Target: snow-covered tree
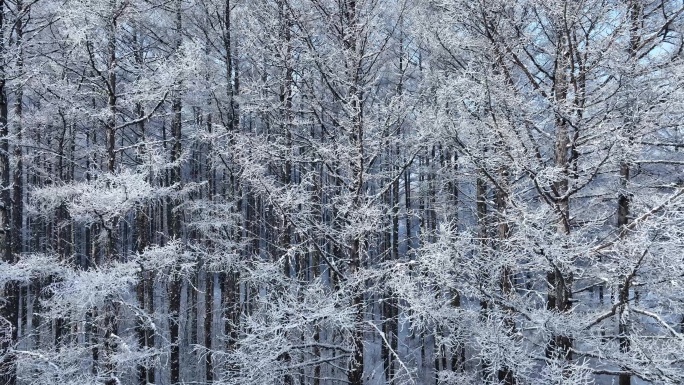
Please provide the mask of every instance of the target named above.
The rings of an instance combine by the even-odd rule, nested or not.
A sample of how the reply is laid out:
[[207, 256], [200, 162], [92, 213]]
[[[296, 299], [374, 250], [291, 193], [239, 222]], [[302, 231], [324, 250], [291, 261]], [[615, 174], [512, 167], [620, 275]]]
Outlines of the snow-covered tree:
[[682, 382], [682, 216], [684, 201], [682, 138], [684, 4], [673, 0], [526, 0], [522, 1], [402, 0], [136, 0], [40, 1], [10, 0], [0, 6], [0, 384], [353, 384], [678, 384]]

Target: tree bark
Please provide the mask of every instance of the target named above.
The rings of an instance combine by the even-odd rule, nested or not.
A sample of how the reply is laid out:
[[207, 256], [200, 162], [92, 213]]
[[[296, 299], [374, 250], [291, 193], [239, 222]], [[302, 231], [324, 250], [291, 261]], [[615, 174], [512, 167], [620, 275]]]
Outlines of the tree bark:
[[[170, 333], [170, 380], [172, 384], [178, 384], [181, 380], [180, 373], [181, 369], [180, 364], [181, 355], [180, 346], [181, 341], [180, 334], [180, 325], [182, 320], [181, 307], [181, 297], [182, 283], [179, 275], [179, 266], [175, 265], [173, 271], [169, 287]], [[178, 79], [174, 84], [171, 109], [172, 107], [171, 138], [172, 142], [171, 155], [172, 166], [171, 171], [170, 184], [177, 190], [181, 189], [181, 167], [180, 163], [182, 147], [182, 111], [181, 90], [182, 82]], [[169, 238], [174, 239], [181, 237], [181, 214], [178, 206], [180, 202], [173, 199], [169, 212]], [[182, 43], [182, 0], [175, 0], [175, 35], [176, 39], [174, 49], [177, 53]]]
[[[0, 180], [1, 184], [0, 199], [0, 252], [3, 262], [12, 264], [16, 262], [13, 245], [11, 215], [12, 204], [10, 184], [11, 179], [8, 113], [7, 85], [4, 68], [0, 68]], [[0, 384], [7, 385], [15, 385], [17, 381], [16, 364], [16, 355], [13, 351], [17, 342], [19, 297], [17, 281], [9, 281], [2, 288], [3, 303], [0, 307]], [[4, 62], [6, 51], [4, 46], [5, 42], [4, 32], [5, 28], [5, 3], [0, 1], [0, 52], [0, 56]]]

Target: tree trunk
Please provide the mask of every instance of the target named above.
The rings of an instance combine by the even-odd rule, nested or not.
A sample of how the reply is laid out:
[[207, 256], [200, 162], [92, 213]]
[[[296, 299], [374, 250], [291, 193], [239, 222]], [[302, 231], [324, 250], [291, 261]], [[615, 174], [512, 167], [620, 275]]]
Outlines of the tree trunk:
[[[10, 186], [11, 174], [9, 156], [10, 152], [9, 137], [7, 87], [4, 68], [0, 73], [0, 180], [2, 184], [0, 194], [0, 252], [2, 256], [2, 261], [8, 263], [15, 263], [16, 256], [12, 253], [13, 247], [11, 216], [12, 203]], [[16, 365], [16, 355], [13, 351], [17, 342], [18, 322], [18, 286], [16, 282], [10, 280], [2, 288], [3, 303], [0, 307], [0, 383], [4, 385], [15, 385], [17, 380]], [[4, 58], [6, 53], [4, 48], [5, 40], [4, 34], [5, 22], [5, 15], [4, 2], [0, 2], [0, 57]]]
[[[624, 236], [623, 230], [629, 223], [631, 197], [628, 189], [628, 185], [630, 178], [630, 165], [628, 161], [623, 161], [620, 165], [619, 178], [620, 190], [618, 196], [617, 219], [617, 226], [622, 236]], [[638, 60], [638, 51], [641, 40], [640, 32], [643, 19], [643, 11], [641, 1], [637, 0], [630, 0], [629, 5], [630, 29], [629, 54], [630, 63], [633, 72]], [[618, 310], [618, 338], [620, 353], [627, 354], [630, 350], [630, 345], [628, 317], [625, 313], [629, 299], [630, 285], [630, 280], [626, 279], [624, 284], [619, 287], [619, 303], [622, 304]], [[632, 145], [634, 140], [633, 135], [634, 126], [635, 122], [630, 118], [626, 125], [628, 145]], [[618, 377], [619, 385], [631, 385], [631, 374], [627, 373], [621, 373]], [[628, 105], [628, 112], [625, 116], [631, 116], [633, 105]], [[630, 99], [629, 104], [634, 103]]]

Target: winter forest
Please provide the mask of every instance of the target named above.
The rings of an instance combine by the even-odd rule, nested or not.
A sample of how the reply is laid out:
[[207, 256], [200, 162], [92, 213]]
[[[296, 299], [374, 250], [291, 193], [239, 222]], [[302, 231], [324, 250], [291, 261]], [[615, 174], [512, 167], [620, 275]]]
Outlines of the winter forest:
[[245, 385], [601, 385], [684, 384], [684, 0], [0, 0], [0, 385], [190, 384]]

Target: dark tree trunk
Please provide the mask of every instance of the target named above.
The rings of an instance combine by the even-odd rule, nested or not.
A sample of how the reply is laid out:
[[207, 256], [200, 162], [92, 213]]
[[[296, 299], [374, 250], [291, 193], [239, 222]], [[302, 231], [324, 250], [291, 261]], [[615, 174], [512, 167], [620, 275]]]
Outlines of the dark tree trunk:
[[[11, 215], [12, 201], [10, 186], [11, 175], [9, 154], [10, 153], [8, 117], [7, 85], [3, 69], [0, 74], [0, 180], [2, 187], [0, 194], [0, 253], [4, 262], [14, 264], [16, 256], [12, 253], [13, 247]], [[4, 300], [0, 308], [0, 384], [7, 385], [15, 385], [17, 380], [16, 365], [16, 355], [13, 351], [17, 342], [19, 296], [17, 283], [9, 280], [2, 289]], [[0, 2], [0, 41], [3, 45], [0, 49], [0, 56], [5, 57], [4, 38], [5, 15], [4, 2]]]
[[[181, 291], [183, 286], [178, 273], [179, 266], [174, 266], [174, 271], [169, 284], [169, 307], [171, 319], [170, 324], [170, 362], [171, 384], [177, 384], [181, 382], [180, 351], [180, 328], [182, 315], [181, 310]], [[181, 81], [175, 81], [172, 100], [171, 145], [171, 161], [173, 165], [171, 169], [170, 185], [179, 191], [181, 187], [181, 167], [180, 163], [182, 147], [182, 120]], [[178, 208], [179, 202], [174, 200], [169, 207], [169, 238], [176, 239], [181, 237], [181, 214]], [[179, 50], [182, 43], [182, 0], [175, 0], [175, 34], [176, 40], [174, 50]]]

